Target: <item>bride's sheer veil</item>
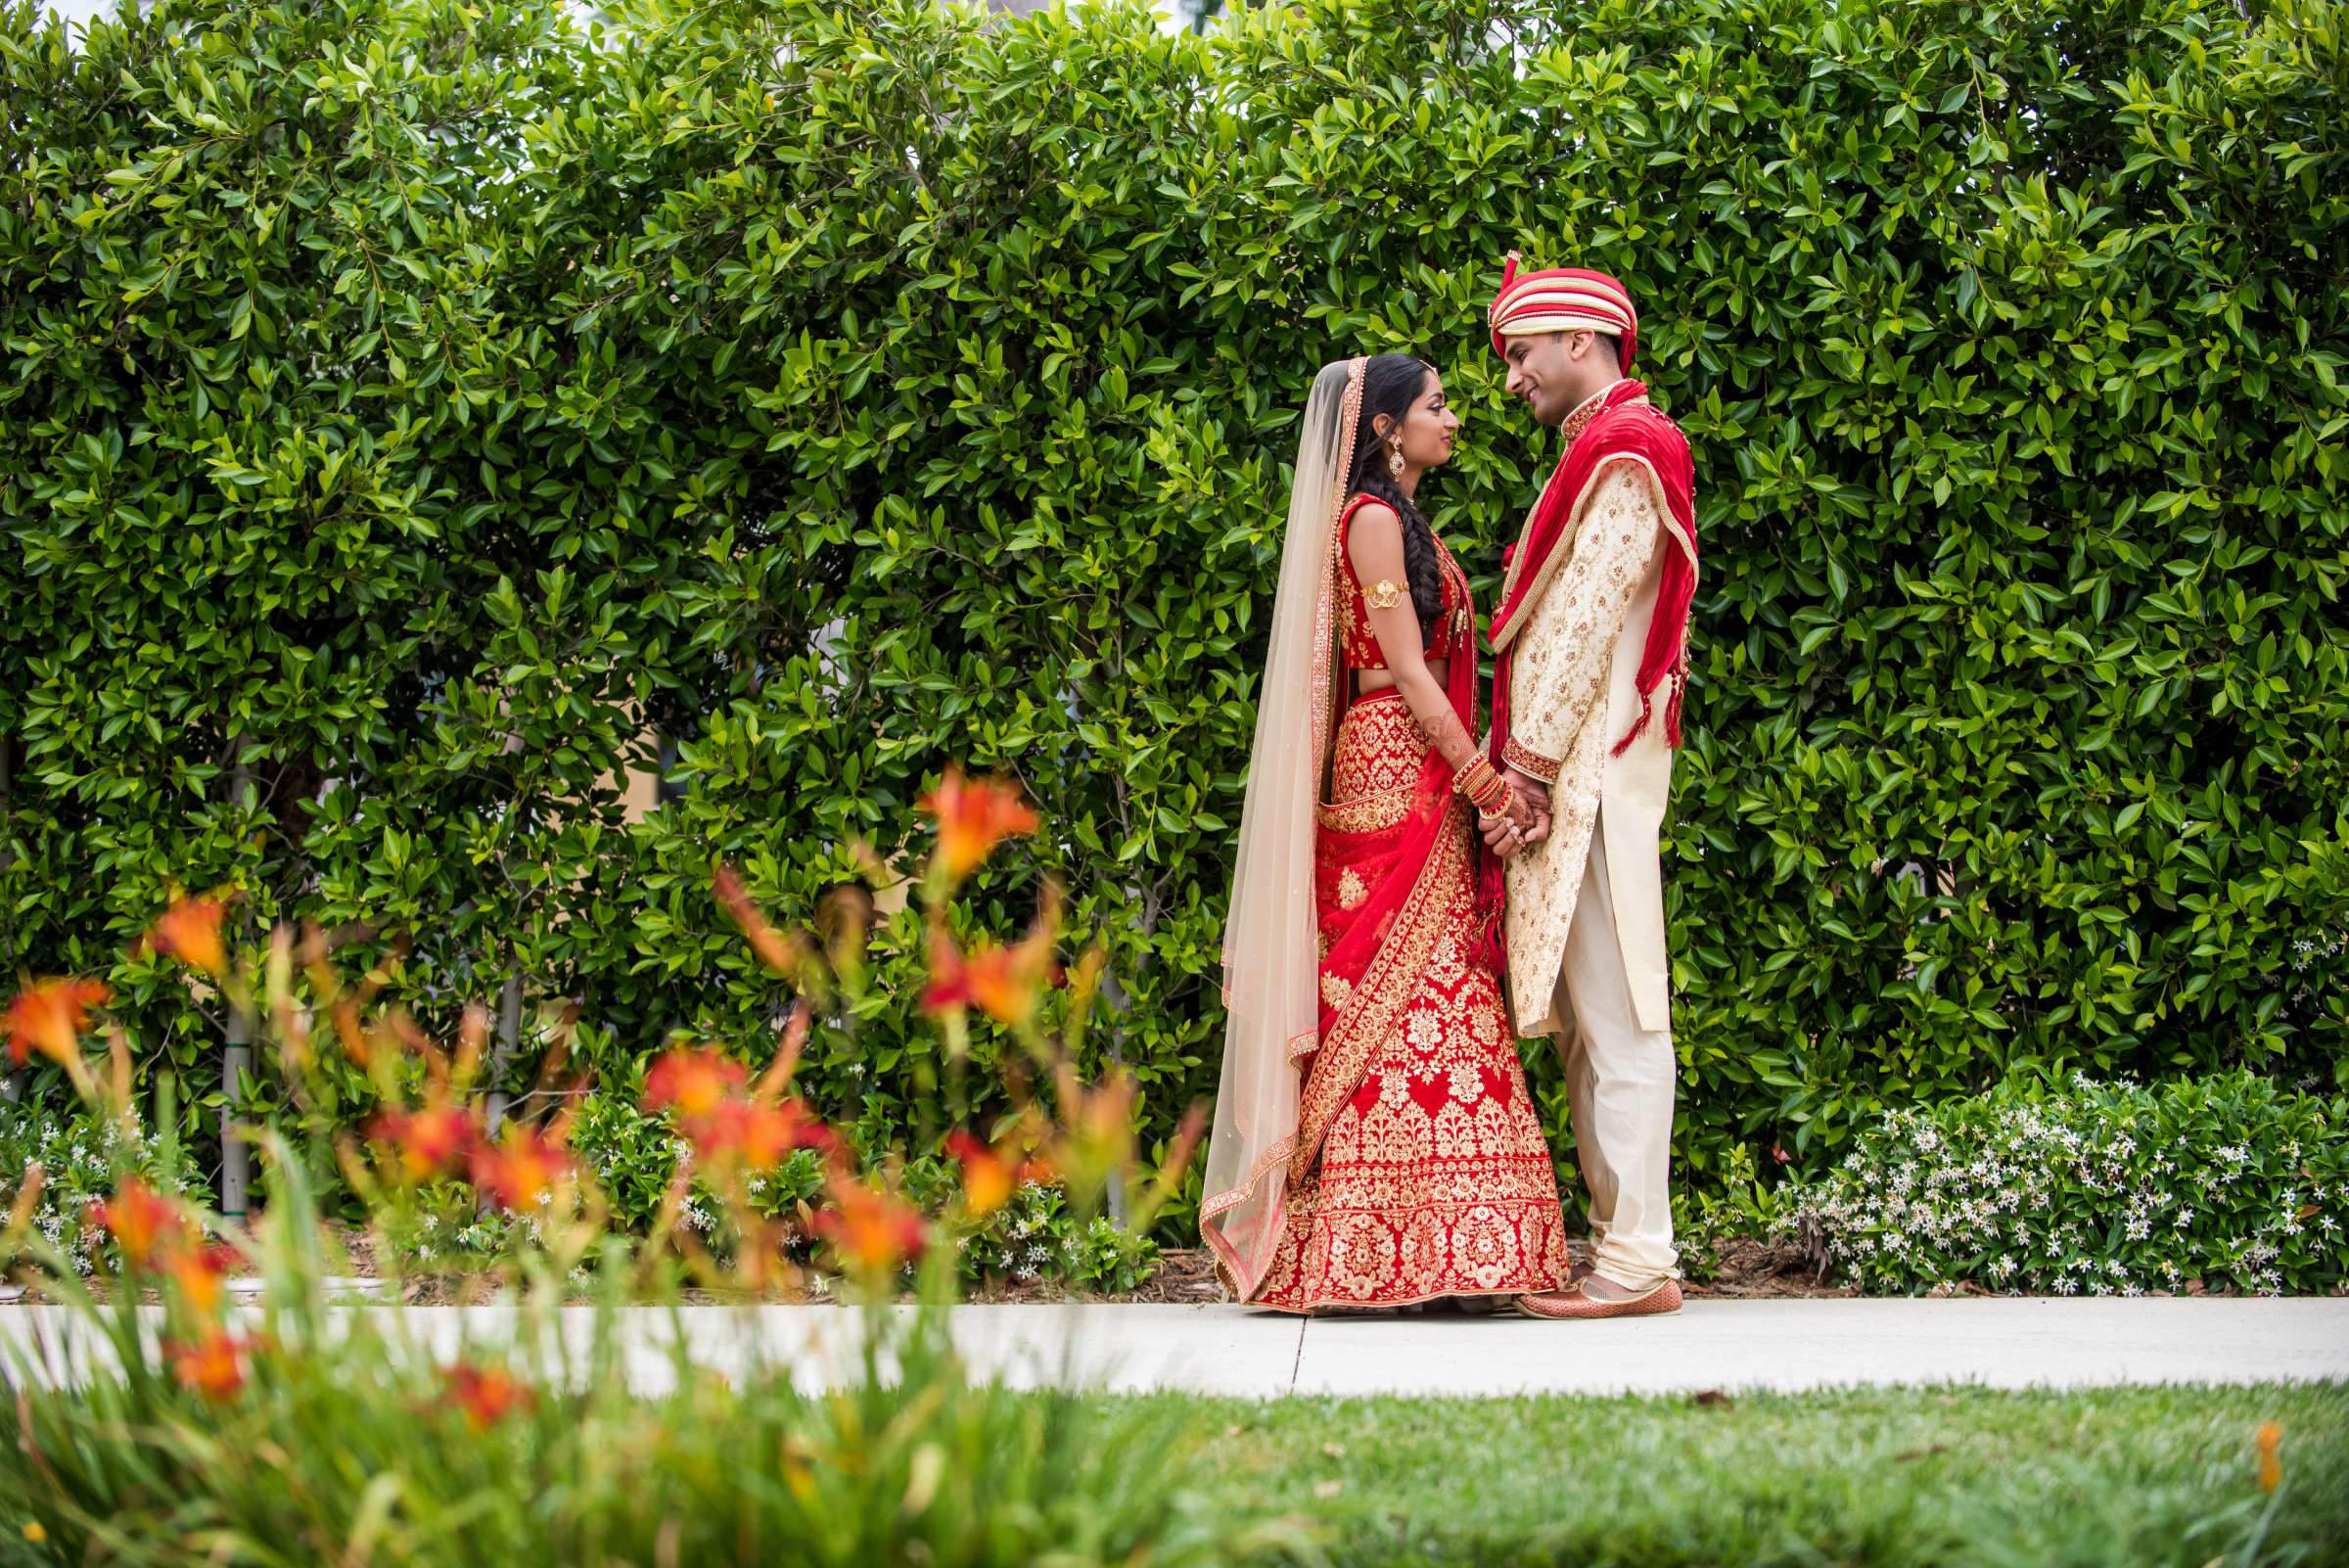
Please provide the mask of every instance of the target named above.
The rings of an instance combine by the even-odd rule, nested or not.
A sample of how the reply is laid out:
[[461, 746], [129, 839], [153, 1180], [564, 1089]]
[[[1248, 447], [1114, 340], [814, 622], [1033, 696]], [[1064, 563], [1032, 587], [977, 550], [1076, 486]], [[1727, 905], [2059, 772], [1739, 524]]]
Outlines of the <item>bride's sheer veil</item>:
[[1314, 380], [1303, 417], [1252, 751], [1223, 949], [1226, 1033], [1215, 1120], [1204, 1174], [1202, 1230], [1243, 1301], [1254, 1294], [1269, 1266], [1281, 1232], [1286, 1162], [1295, 1145], [1300, 1092], [1297, 1059], [1317, 1044], [1319, 952], [1313, 882], [1314, 811], [1328, 759], [1335, 718], [1335, 520], [1344, 499], [1366, 359], [1357, 358], [1325, 364]]

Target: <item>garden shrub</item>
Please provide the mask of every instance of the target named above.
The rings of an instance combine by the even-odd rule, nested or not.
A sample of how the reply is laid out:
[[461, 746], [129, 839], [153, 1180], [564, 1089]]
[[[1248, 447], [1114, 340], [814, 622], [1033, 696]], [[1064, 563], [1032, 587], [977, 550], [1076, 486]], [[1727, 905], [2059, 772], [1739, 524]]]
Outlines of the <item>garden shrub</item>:
[[0, 1216], [15, 1215], [37, 1165], [42, 1173], [24, 1219], [33, 1231], [85, 1273], [103, 1260], [108, 1247], [103, 1233], [86, 1223], [90, 1206], [111, 1192], [120, 1173], [133, 1172], [158, 1191], [174, 1195], [198, 1192], [181, 1153], [158, 1143], [141, 1125], [92, 1113], [78, 1106], [69, 1109], [47, 1104], [0, 1104]]
[[2077, 1077], [2061, 1087], [2010, 1084], [1986, 1096], [1888, 1112], [1821, 1179], [1776, 1193], [1780, 1228], [1806, 1237], [1826, 1262], [1865, 1288], [1906, 1293], [1966, 1284], [2005, 1292], [2116, 1295], [2218, 1289], [2320, 1295], [2349, 1285], [2349, 1101], [2283, 1090], [2256, 1075], [2237, 1073], [2148, 1085]]
[[[238, 888], [244, 919], [371, 923], [396, 993], [444, 1034], [459, 1003], [523, 985], [517, 1084], [574, 1006], [576, 1058], [616, 1083], [674, 1038], [766, 1050], [788, 993], [733, 943], [706, 891], [723, 855], [766, 905], [812, 921], [831, 889], [925, 852], [911, 805], [951, 758], [1018, 776], [1048, 827], [985, 873], [966, 925], [1014, 931], [1050, 878], [1112, 979], [1086, 1050], [1134, 1068], [1151, 1153], [1217, 1077], [1219, 943], [1297, 409], [1321, 360], [1406, 347], [1437, 364], [1467, 428], [1424, 495], [1485, 602], [1555, 446], [1507, 396], [1480, 321], [1506, 250], [1616, 272], [1645, 309], [1638, 371], [1692, 441], [1703, 550], [1687, 725], [1666, 853], [1682, 1088], [1675, 1151], [1697, 1188], [1773, 1144], [1816, 1176], [1891, 1108], [1962, 1100], [2013, 1072], [2166, 1075], [2247, 1067], [2349, 1084], [2349, 508], [2345, 496], [2349, 82], [2338, 0], [2230, 9], [2180, 0], [2033, 0], [2010, 8], [1780, 0], [1322, 0], [1229, 15], [1214, 38], [1165, 32], [1139, 3], [1010, 19], [918, 3], [621, 3], [591, 25], [552, 0], [162, 0], [79, 44], [22, 6], [0, 20], [0, 970], [107, 973], [144, 1063], [183, 1074], [190, 1139], [222, 1106], [269, 1110], [265, 1082], [226, 1084], [202, 1000], [123, 948], [178, 883]], [[943, 1134], [952, 1064], [916, 1005], [917, 917], [877, 928], [865, 999], [819, 1020], [799, 1082], [875, 1145]], [[665, 800], [639, 821], [621, 809], [629, 774], [661, 770]], [[1563, 1140], [1562, 1084], [1541, 1051], [1534, 1081]], [[975, 1029], [977, 1082], [1005, 1045]]]

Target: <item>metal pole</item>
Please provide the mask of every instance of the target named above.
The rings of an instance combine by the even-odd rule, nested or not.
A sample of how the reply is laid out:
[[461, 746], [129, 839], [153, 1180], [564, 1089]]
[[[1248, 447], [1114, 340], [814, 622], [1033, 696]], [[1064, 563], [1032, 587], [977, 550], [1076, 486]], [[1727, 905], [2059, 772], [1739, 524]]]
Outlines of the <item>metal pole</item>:
[[[13, 807], [13, 737], [0, 733], [0, 885], [4, 885], [5, 874], [14, 866], [14, 854], [10, 845], [10, 817]], [[0, 982], [14, 976], [17, 965], [14, 919], [0, 927]], [[13, 1104], [21, 1102], [26, 1070], [19, 1069], [8, 1072], [0, 1082], [0, 1100]]]
[[[233, 1112], [241, 1081], [250, 1070], [253, 1057], [251, 1020], [231, 1002], [222, 1060], [222, 1101], [220, 1111], [221, 1209], [224, 1219], [242, 1224], [248, 1213], [251, 1178], [250, 1150]], [[241, 811], [249, 813], [256, 803], [251, 769], [242, 761], [243, 737], [239, 736], [232, 742], [237, 760], [231, 774], [231, 803]]]
[[521, 979], [518, 972], [507, 979], [500, 992], [490, 1074], [491, 1089], [487, 1104], [486, 1125], [488, 1136], [495, 1138], [499, 1132], [511, 1100], [503, 1085], [511, 1062], [518, 1050], [522, 992]]
[[244, 1012], [232, 1010], [228, 1020], [223, 1062], [222, 1102], [219, 1121], [221, 1143], [221, 1209], [224, 1219], [241, 1224], [248, 1214], [250, 1183], [250, 1147], [239, 1133], [240, 1125], [234, 1118], [234, 1104], [239, 1085], [252, 1063], [250, 1020]]

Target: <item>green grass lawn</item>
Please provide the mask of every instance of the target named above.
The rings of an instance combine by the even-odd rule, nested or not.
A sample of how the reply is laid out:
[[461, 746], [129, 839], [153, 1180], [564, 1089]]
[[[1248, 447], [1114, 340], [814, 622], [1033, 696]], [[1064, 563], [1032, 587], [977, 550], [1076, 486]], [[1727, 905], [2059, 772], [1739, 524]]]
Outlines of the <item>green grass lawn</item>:
[[1337, 1565], [2241, 1565], [2269, 1499], [2258, 1487], [2257, 1428], [2270, 1419], [2281, 1426], [2282, 1486], [2258, 1562], [2349, 1563], [2349, 1387], [2272, 1386], [2219, 1389], [2160, 1388], [2049, 1395], [1967, 1389], [1740, 1396], [1726, 1404], [1681, 1399], [1445, 1399], [1137, 1400], [1193, 1404], [1206, 1438], [1205, 1483], [1233, 1508], [1305, 1517], [1319, 1523]]

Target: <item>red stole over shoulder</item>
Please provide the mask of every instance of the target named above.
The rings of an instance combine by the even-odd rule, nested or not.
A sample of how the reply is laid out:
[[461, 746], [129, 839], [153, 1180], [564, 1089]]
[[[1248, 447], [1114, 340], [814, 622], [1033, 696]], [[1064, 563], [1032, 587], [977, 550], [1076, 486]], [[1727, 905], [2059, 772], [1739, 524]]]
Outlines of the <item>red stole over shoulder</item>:
[[[1666, 552], [1656, 604], [1635, 683], [1642, 704], [1639, 718], [1611, 747], [1611, 756], [1623, 753], [1649, 723], [1656, 685], [1671, 681], [1665, 715], [1667, 744], [1679, 747], [1686, 669], [1685, 632], [1695, 582], [1697, 556], [1693, 502], [1693, 468], [1686, 439], [1669, 417], [1644, 400], [1645, 384], [1627, 378], [1609, 389], [1599, 411], [1574, 440], [1542, 494], [1519, 542], [1504, 553], [1504, 595], [1491, 623], [1490, 639], [1497, 655], [1492, 699], [1491, 761], [1500, 767], [1508, 735], [1514, 638], [1530, 616], [1536, 596], [1550, 587], [1549, 557], [1567, 541], [1567, 530], [1603, 463], [1625, 458], [1640, 461], [1657, 478], [1668, 512], [1668, 530], [1676, 547]], [[1503, 882], [1497, 859], [1484, 862], [1480, 902], [1487, 927], [1486, 954], [1505, 966], [1505, 940], [1499, 916]]]
[[1674, 747], [1681, 742], [1680, 718], [1685, 673], [1684, 637], [1696, 572], [1692, 464], [1686, 440], [1670, 418], [1641, 399], [1645, 384], [1628, 379], [1609, 389], [1599, 412], [1574, 440], [1543, 492], [1520, 542], [1503, 555], [1509, 582], [1491, 623], [1490, 637], [1498, 657], [1494, 693], [1493, 759], [1497, 765], [1507, 736], [1508, 677], [1515, 635], [1529, 616], [1536, 591], [1547, 587], [1549, 556], [1565, 542], [1567, 529], [1603, 462], [1626, 457], [1642, 462], [1659, 481], [1677, 547], [1664, 557], [1658, 598], [1635, 685], [1642, 700], [1641, 717], [1610, 749], [1618, 756], [1647, 727], [1654, 688], [1669, 677], [1673, 683], [1666, 714], [1667, 740]]

